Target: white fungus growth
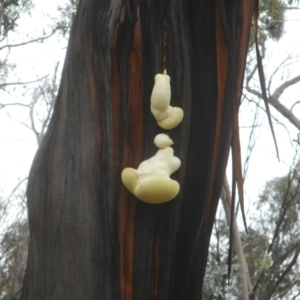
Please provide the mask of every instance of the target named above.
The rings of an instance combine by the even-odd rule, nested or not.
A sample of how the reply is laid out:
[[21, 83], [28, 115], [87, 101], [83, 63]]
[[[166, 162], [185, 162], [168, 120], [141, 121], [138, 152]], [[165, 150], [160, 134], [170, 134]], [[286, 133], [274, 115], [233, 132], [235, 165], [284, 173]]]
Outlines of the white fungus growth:
[[170, 146], [174, 142], [165, 134], [160, 134], [155, 137], [154, 142], [159, 149], [154, 156], [142, 162], [137, 169], [129, 168], [124, 169], [121, 176], [125, 187], [139, 199], [145, 202], [156, 204], [163, 203], [171, 200], [179, 193], [180, 187], [178, 182], [169, 178], [172, 173], [179, 169], [181, 164], [180, 159], [174, 156], [174, 151]]
[[168, 76], [165, 69], [164, 74], [157, 74], [155, 77], [155, 83], [152, 91], [151, 100], [151, 111], [157, 121], [159, 126], [164, 129], [171, 129], [179, 125], [183, 118], [183, 110], [178, 107], [172, 107], [170, 104], [171, 97], [170, 76]]
[[160, 134], [156, 135], [156, 136], [154, 140], [154, 145], [155, 143], [156, 147], [161, 149], [164, 148], [168, 147], [174, 144], [172, 140], [168, 135], [164, 134]]

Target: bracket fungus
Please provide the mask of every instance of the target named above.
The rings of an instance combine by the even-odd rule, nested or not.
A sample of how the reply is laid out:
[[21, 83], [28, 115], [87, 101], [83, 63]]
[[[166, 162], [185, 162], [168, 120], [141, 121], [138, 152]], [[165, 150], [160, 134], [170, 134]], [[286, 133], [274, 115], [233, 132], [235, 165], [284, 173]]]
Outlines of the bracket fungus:
[[171, 129], [179, 125], [183, 118], [184, 113], [182, 109], [178, 107], [172, 107], [170, 104], [171, 97], [170, 76], [168, 76], [165, 69], [164, 74], [157, 74], [155, 77], [155, 83], [152, 91], [151, 100], [151, 111], [157, 121], [158, 125], [164, 129]]
[[129, 168], [124, 169], [121, 176], [123, 183], [128, 190], [138, 198], [143, 201], [148, 203], [157, 204], [163, 203], [171, 200], [179, 193], [180, 187], [179, 183], [169, 177], [172, 173], [179, 169], [181, 164], [180, 159], [174, 156], [174, 150], [170, 147], [174, 142], [165, 134], [158, 134], [153, 141], [159, 149], [154, 156], [142, 162], [137, 169]]

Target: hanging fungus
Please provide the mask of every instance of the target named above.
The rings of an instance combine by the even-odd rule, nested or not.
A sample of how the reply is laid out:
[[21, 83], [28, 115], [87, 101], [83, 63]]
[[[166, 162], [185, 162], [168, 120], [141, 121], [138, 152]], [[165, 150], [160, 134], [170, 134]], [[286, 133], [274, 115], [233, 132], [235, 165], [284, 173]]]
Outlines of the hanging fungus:
[[168, 177], [177, 170], [178, 170], [181, 164], [180, 159], [174, 156], [174, 150], [170, 147], [174, 142], [165, 134], [158, 134], [153, 141], [159, 149], [154, 156], [142, 162], [137, 169], [129, 168], [124, 169], [121, 176], [123, 183], [129, 191], [142, 201], [154, 204], [160, 204], [171, 200], [179, 193], [180, 187], [178, 182]]
[[151, 111], [157, 121], [159, 126], [164, 129], [171, 129], [179, 125], [183, 118], [184, 113], [182, 109], [178, 107], [172, 107], [170, 104], [171, 97], [170, 76], [168, 76], [165, 69], [164, 74], [157, 74], [155, 77], [155, 83], [152, 91], [151, 100]]

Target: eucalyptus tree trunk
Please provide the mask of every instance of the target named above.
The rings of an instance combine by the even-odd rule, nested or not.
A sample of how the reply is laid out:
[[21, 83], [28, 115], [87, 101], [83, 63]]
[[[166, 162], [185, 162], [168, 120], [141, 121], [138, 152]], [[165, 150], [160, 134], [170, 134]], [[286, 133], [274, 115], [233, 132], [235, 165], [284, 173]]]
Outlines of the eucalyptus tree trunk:
[[[210, 238], [232, 138], [232, 121], [236, 113], [233, 108], [242, 84], [253, 3], [245, 0], [220, 1], [178, 0], [142, 0], [138, 1], [102, 0], [81, 0], [71, 32], [59, 91], [48, 131], [36, 155], [31, 169], [27, 192], [30, 233], [29, 257], [21, 299], [103, 299], [107, 300], [154, 299], [200, 299]], [[159, 128], [150, 111], [150, 98], [155, 75], [166, 69], [171, 78], [172, 105], [182, 107], [185, 114], [182, 124], [167, 133], [173, 138], [175, 155], [181, 159], [181, 168], [172, 177], [180, 183], [181, 191], [175, 199], [165, 204], [153, 205], [142, 202], [128, 192], [119, 178], [124, 167], [137, 168], [140, 162], [157, 152], [152, 141], [157, 133], [166, 132]]]

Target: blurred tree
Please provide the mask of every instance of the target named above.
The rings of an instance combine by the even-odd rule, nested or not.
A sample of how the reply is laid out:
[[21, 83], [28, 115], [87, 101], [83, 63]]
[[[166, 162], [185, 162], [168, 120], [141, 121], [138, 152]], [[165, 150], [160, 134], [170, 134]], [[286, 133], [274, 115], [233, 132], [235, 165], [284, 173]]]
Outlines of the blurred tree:
[[[18, 25], [24, 15], [30, 14], [34, 7], [34, 1], [0, 1], [0, 49], [1, 57], [5, 57], [0, 62], [0, 89], [2, 89], [3, 94], [10, 91], [10, 87], [16, 85], [26, 86], [28, 84], [35, 84], [32, 88], [25, 91], [32, 93], [30, 103], [25, 103], [24, 101], [16, 102], [4, 101], [5, 97], [1, 97], [0, 104], [1, 109], [22, 126], [26, 127], [35, 135], [38, 147], [39, 146], [47, 128], [52, 113], [57, 91], [59, 71], [58, 67], [60, 63], [56, 63], [52, 78], [46, 76], [32, 82], [25, 82], [21, 81], [11, 82], [6, 82], [7, 75], [15, 69], [15, 65], [9, 62], [9, 56], [10, 52], [13, 48], [23, 46], [29, 43], [42, 42], [49, 38], [58, 30], [63, 31], [72, 23], [67, 18], [63, 6], [60, 10], [61, 14], [65, 14], [64, 18], [57, 19], [52, 27], [51, 32], [43, 31], [39, 37], [34, 37], [26, 39], [22, 38], [20, 42], [10, 43], [12, 39], [11, 34], [18, 31]], [[27, 255], [29, 234], [28, 230], [27, 215], [24, 213], [26, 209], [26, 201], [25, 190], [27, 183], [27, 176], [22, 178], [23, 174], [20, 174], [18, 181], [9, 195], [5, 190], [6, 197], [2, 196], [0, 206], [0, 299], [5, 300], [19, 299], [27, 260]], [[16, 109], [25, 111], [22, 119], [17, 118], [13, 115]], [[1, 186], [1, 191], [4, 192], [4, 186]], [[75, 5], [75, 1], [71, 2]], [[65, 22], [68, 22], [67, 27]]]
[[[26, 209], [26, 200], [25, 191], [28, 177], [20, 179], [7, 198], [1, 199], [0, 222], [0, 300], [6, 300], [19, 299], [24, 276], [27, 259], [28, 242], [29, 236], [27, 216], [25, 213]], [[21, 105], [19, 102], [14, 104], [27, 111], [28, 118], [24, 121], [19, 121], [19, 123], [28, 128], [34, 135], [37, 142], [37, 146], [40, 146], [42, 140], [48, 125], [52, 112], [56, 96], [58, 78], [57, 80], [58, 62], [54, 71], [54, 76], [51, 81], [47, 78], [42, 79], [34, 90], [32, 97], [32, 102], [28, 105]], [[15, 210], [15, 214], [13, 218], [9, 213], [12, 209], [12, 203], [17, 203], [13, 210]], [[7, 104], [12, 107], [12, 103]], [[2, 107], [6, 106], [5, 102]]]
[[[252, 262], [257, 265], [256, 272], [252, 272], [252, 278], [254, 285], [254, 291], [262, 299], [292, 299], [296, 292], [299, 298], [300, 284], [300, 265], [298, 259], [300, 251], [300, 220], [299, 216], [300, 204], [300, 163], [297, 163], [291, 170], [287, 176], [281, 178], [277, 178], [267, 183], [266, 187], [259, 199], [257, 206], [258, 211], [261, 211], [259, 219], [257, 215], [256, 222], [257, 226], [256, 230], [258, 234], [265, 233], [260, 237], [265, 239], [265, 245], [261, 243], [257, 246], [261, 248], [255, 250], [260, 253], [260, 259]], [[251, 237], [245, 237], [247, 253], [254, 258], [253, 247], [253, 236], [251, 242]], [[260, 239], [255, 238], [256, 241]]]
[[[247, 233], [242, 232], [242, 243], [248, 266], [249, 273], [253, 288], [250, 294], [250, 299], [266, 300], [285, 299], [298, 299], [300, 288], [300, 265], [299, 261], [300, 245], [300, 222], [298, 213], [300, 208], [300, 163], [297, 163], [290, 171], [288, 175], [283, 177], [274, 179], [268, 182], [265, 187], [257, 202], [256, 213], [252, 213], [250, 220], [252, 224]], [[229, 286], [226, 285], [225, 277], [226, 273], [228, 241], [228, 234], [227, 225], [221, 216], [216, 222], [213, 241], [211, 245], [208, 265], [207, 280], [204, 281], [204, 299], [227, 299], [225, 295], [241, 299], [238, 268], [234, 273]], [[223, 286], [221, 294], [219, 289]], [[239, 267], [235, 263], [234, 268]]]
[[[264, 45], [267, 40], [271, 39], [278, 42], [283, 35], [284, 33], [284, 27], [286, 19], [285, 19], [287, 11], [292, 8], [298, 8], [299, 0], [263, 0], [259, 2], [259, 17], [258, 22], [259, 20], [258, 33], [258, 41], [260, 45]], [[252, 48], [254, 44], [254, 35], [252, 34], [250, 38], [250, 48]], [[292, 6], [296, 4], [296, 7]]]
[[25, 13], [29, 13], [33, 5], [32, 0], [20, 0], [22, 1], [14, 0], [1, 0], [0, 3], [0, 51], [1, 55], [0, 62], [0, 89], [4, 89], [7, 75], [10, 69], [11, 69], [15, 66], [13, 64], [9, 64], [8, 57], [10, 50], [8, 39], [9, 34], [15, 31], [18, 26], [18, 22], [21, 16]]
[[18, 33], [18, 25], [23, 16], [27, 14], [30, 15], [35, 6], [34, 0], [0, 0], [0, 55], [1, 53], [0, 62], [0, 90], [4, 90], [8, 87], [17, 85], [21, 85], [25, 86], [39, 81], [41, 79], [30, 81], [18, 80], [14, 82], [8, 82], [7, 79], [8, 74], [17, 67], [15, 64], [9, 61], [9, 55], [12, 49], [24, 46], [32, 43], [43, 42], [53, 36], [57, 32], [61, 33], [65, 36], [69, 31], [72, 17], [78, 1], [70, 0], [70, 4], [67, 4], [63, 7], [59, 6], [58, 8], [61, 13], [60, 19], [48, 21], [53, 23], [49, 25], [50, 29], [41, 28], [40, 36], [28, 36], [25, 38], [19, 36], [16, 40], [16, 34], [13, 42], [11, 42], [12, 33]]
[[21, 219], [23, 220], [18, 220], [10, 225], [6, 230], [6, 232], [2, 235], [1, 233], [0, 252], [0, 300], [9, 300], [20, 299], [21, 292], [26, 264], [28, 248], [29, 233], [28, 230], [28, 223], [26, 219]]
[[80, 0], [68, 0], [64, 5], [60, 5], [58, 6], [58, 10], [60, 13], [60, 17], [58, 22], [62, 25], [61, 27], [63, 35], [67, 37], [69, 35], [72, 24], [75, 17], [76, 12], [79, 1]]

